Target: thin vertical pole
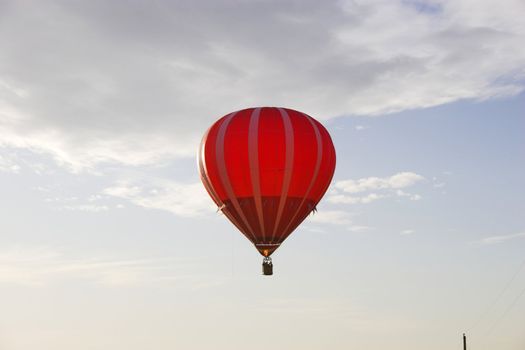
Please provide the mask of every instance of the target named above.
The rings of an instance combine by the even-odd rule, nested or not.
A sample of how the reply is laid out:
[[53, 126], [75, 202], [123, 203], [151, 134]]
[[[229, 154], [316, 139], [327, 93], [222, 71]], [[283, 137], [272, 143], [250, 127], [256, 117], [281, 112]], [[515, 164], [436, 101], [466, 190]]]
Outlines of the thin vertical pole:
[[464, 332], [463, 335], [463, 350], [467, 350], [466, 336]]

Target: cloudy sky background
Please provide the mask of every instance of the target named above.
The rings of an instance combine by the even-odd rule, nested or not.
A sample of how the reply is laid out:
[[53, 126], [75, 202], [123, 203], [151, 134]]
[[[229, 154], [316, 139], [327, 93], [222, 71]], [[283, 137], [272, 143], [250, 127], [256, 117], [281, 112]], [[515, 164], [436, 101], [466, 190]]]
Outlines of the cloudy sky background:
[[[525, 152], [525, 4], [521, 1], [453, 1], [292, 1], [212, 2], [0, 1], [0, 349], [218, 349], [341, 349], [438, 350], [460, 348], [461, 332], [468, 331], [473, 349], [524, 349], [525, 281], [524, 160]], [[319, 208], [274, 256], [276, 276], [261, 278], [259, 254], [213, 206], [198, 179], [194, 154], [204, 130], [216, 119], [235, 109], [264, 105], [296, 108], [321, 120], [332, 134], [339, 160], [333, 184]]]

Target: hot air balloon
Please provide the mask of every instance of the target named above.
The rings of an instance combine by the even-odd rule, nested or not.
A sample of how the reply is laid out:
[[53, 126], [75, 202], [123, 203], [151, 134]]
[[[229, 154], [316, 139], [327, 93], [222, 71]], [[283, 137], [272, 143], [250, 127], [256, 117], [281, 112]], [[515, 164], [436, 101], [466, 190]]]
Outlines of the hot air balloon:
[[273, 275], [273, 264], [270, 256], [315, 208], [327, 190], [333, 176], [336, 159], [335, 150], [329, 133], [317, 120], [301, 112], [292, 109], [272, 107], [247, 108], [230, 113], [216, 121], [205, 134], [200, 145], [198, 157], [198, 166], [201, 179], [207, 191], [222, 213], [252, 242], [263, 257], [263, 275]]

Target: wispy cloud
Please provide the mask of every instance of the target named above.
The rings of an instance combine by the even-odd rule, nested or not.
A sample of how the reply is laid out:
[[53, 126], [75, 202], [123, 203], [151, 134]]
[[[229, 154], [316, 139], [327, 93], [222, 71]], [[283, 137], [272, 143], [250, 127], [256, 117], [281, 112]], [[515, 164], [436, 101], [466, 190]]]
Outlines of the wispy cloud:
[[95, 212], [102, 212], [107, 211], [111, 208], [107, 205], [86, 204], [81, 204], [77, 205], [69, 205], [61, 206], [60, 209], [70, 211], [74, 211]]
[[372, 190], [393, 189], [405, 188], [411, 186], [424, 179], [424, 177], [412, 172], [403, 172], [384, 178], [375, 177], [371, 177], [354, 180], [353, 179], [337, 181], [334, 186], [334, 187], [346, 193], [358, 193]]
[[358, 233], [365, 232], [369, 231], [373, 229], [374, 228], [369, 226], [363, 225], [350, 225], [348, 228], [349, 231]]
[[520, 238], [525, 238], [525, 232], [521, 232], [519, 233], [504, 235], [498, 235], [482, 238], [479, 242], [483, 244], [489, 244], [487, 245], [494, 244], [503, 243], [503, 242]]
[[401, 172], [388, 177], [381, 178], [379, 177], [369, 177], [356, 180], [350, 179], [337, 181], [332, 187], [327, 199], [330, 202], [336, 204], [354, 204], [361, 203], [365, 204], [370, 203], [382, 198], [386, 198], [392, 196], [403, 197], [407, 197], [411, 200], [420, 200], [422, 195], [403, 192], [402, 188], [410, 187], [424, 180], [424, 176], [411, 172]]
[[[438, 178], [439, 177], [434, 176], [433, 178], [432, 176], [433, 187], [436, 188], [444, 188], [446, 185], [446, 183]], [[446, 176], [450, 176], [444, 173], [442, 173]]]
[[387, 197], [385, 195], [375, 193], [371, 193], [361, 197], [345, 195], [343, 194], [337, 194], [337, 192], [333, 192], [335, 193], [328, 195], [328, 201], [334, 204], [354, 204], [361, 203], [365, 204], [370, 203], [379, 199]]
[[194, 217], [214, 213], [216, 209], [214, 204], [204, 189], [201, 183], [184, 184], [162, 179], [153, 179], [149, 178], [138, 181], [120, 181], [113, 186], [107, 188], [102, 192], [107, 195], [127, 200], [134, 204], [145, 208], [165, 210], [183, 217]]
[[[363, 233], [374, 229], [371, 226], [356, 224], [353, 220], [354, 213], [342, 210], [324, 210], [322, 209], [311, 215], [305, 220], [304, 228], [311, 232], [326, 232], [326, 227], [333, 225], [344, 226], [347, 231], [355, 233]], [[310, 223], [319, 226], [309, 226]]]
[[407, 193], [401, 190], [396, 190], [395, 192], [396, 196], [401, 197], [407, 197], [411, 200], [413, 201], [417, 201], [421, 199], [422, 197], [421, 195], [417, 194], [415, 194]]
[[307, 222], [310, 222], [318, 224], [328, 224], [345, 225], [351, 223], [351, 214], [345, 211], [339, 210], [320, 210], [312, 214], [307, 218]]
[[13, 173], [17, 173], [19, 172], [21, 167], [10, 157], [9, 156], [0, 154], [0, 171]]
[[[51, 204], [54, 209], [65, 211], [79, 211], [96, 213], [108, 211], [112, 206], [107, 200], [109, 196], [102, 196], [98, 194], [93, 195], [89, 195], [86, 199], [78, 196], [51, 196], [44, 198], [44, 202]], [[52, 194], [52, 190], [42, 187], [37, 187], [36, 190], [47, 194]]]
[[170, 257], [126, 258], [90, 257], [91, 258], [67, 257], [62, 251], [46, 247], [16, 247], [0, 251], [0, 284], [12, 284], [39, 287], [64, 280], [80, 280], [99, 285], [118, 287], [134, 286], [165, 283], [171, 284], [179, 282], [191, 286], [191, 276], [184, 272], [181, 266], [185, 267], [195, 262]]

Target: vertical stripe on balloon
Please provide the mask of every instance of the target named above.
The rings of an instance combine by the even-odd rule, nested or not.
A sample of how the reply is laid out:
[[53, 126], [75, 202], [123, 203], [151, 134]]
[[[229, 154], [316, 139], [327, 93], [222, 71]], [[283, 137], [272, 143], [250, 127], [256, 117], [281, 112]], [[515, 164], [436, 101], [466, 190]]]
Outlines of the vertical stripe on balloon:
[[250, 118], [248, 134], [248, 147], [249, 161], [250, 175], [252, 183], [253, 193], [255, 205], [263, 241], [265, 240], [265, 233], [263, 211], [261, 194], [260, 181], [259, 156], [259, 142], [258, 138], [259, 126], [259, 117], [261, 108], [255, 108], [251, 114]]
[[[332, 180], [334, 173], [335, 172], [331, 172], [329, 178], [325, 180], [325, 185], [322, 189], [321, 193], [325, 193], [328, 189]], [[327, 140], [330, 145], [332, 145], [331, 137], [330, 136], [328, 132], [325, 128], [321, 128], [323, 129], [319, 131], [321, 132], [322, 131], [323, 132], [325, 141]], [[331, 162], [335, 164], [335, 151], [333, 147], [334, 146], [330, 147], [330, 151], [328, 154], [324, 154], [332, 158]], [[318, 122], [314, 120], [310, 117], [312, 120], [312, 122], [315, 122], [317, 127]]]
[[288, 114], [283, 108], [278, 108], [282, 118], [284, 127], [285, 137], [285, 167], [284, 171], [282, 188], [279, 203], [276, 219], [273, 231], [272, 236], [271, 242], [274, 242], [275, 237], [282, 215], [287, 198], [291, 180], [293, 170], [294, 148], [294, 132], [292, 123]]

